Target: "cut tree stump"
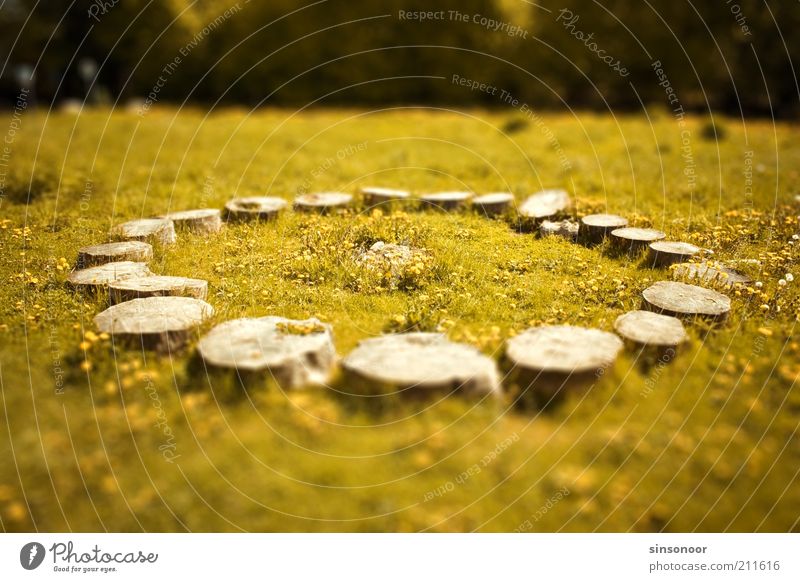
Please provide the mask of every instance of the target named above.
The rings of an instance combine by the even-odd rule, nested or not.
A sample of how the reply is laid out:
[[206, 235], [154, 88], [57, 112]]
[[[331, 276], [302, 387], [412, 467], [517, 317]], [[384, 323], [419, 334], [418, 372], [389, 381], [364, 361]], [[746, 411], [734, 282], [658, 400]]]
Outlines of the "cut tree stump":
[[269, 317], [237, 319], [225, 322], [215, 327], [201, 339], [198, 345], [198, 353], [208, 367], [235, 370], [241, 373], [267, 373], [283, 388], [294, 388], [312, 384], [321, 385], [327, 382], [336, 360], [331, 327], [316, 319], [292, 320], [280, 317]]
[[640, 346], [663, 348], [673, 348], [686, 341], [688, 337], [680, 319], [651, 311], [637, 310], [623, 314], [616, 319], [614, 327], [618, 334], [625, 339]]
[[344, 386], [354, 394], [371, 396], [395, 394], [406, 397], [415, 397], [433, 393], [443, 396], [456, 392], [471, 395], [500, 395], [499, 376], [495, 362], [471, 346], [452, 342], [441, 334], [417, 332], [413, 333], [380, 336], [362, 341], [342, 362], [342, 369], [345, 377]]
[[688, 318], [700, 317], [715, 322], [721, 322], [725, 320], [730, 312], [731, 302], [729, 298], [722, 294], [712, 290], [697, 286], [674, 281], [660, 281], [649, 287], [643, 292], [644, 304], [647, 309], [660, 313], [677, 317]]
[[654, 242], [660, 241], [666, 238], [666, 234], [658, 230], [647, 228], [626, 227], [616, 229], [611, 232], [611, 236], [612, 240], [617, 247], [626, 250], [631, 253], [639, 252]]
[[530, 196], [519, 206], [518, 212], [521, 217], [538, 221], [544, 219], [550, 219], [558, 215], [566, 212], [571, 203], [570, 196], [565, 190], [557, 189], [550, 189], [541, 191]]
[[746, 285], [752, 282], [750, 278], [743, 274], [722, 264], [717, 263], [712, 265], [707, 264], [681, 263], [676, 265], [673, 271], [673, 278], [678, 279], [700, 280], [714, 285], [718, 285], [730, 288], [739, 285]]
[[506, 344], [505, 356], [510, 368], [509, 381], [521, 404], [550, 405], [562, 392], [584, 388], [605, 373], [605, 369], [612, 365], [623, 347], [623, 343], [615, 334], [595, 329], [566, 325], [556, 325], [531, 328], [508, 340]]
[[472, 205], [478, 212], [487, 216], [495, 216], [506, 213], [513, 206], [514, 200], [513, 194], [509, 193], [498, 192], [486, 194], [476, 197], [472, 201]]
[[580, 224], [580, 235], [582, 239], [590, 243], [595, 244], [601, 243], [613, 230], [626, 227], [628, 223], [627, 219], [618, 215], [606, 214], [593, 214], [582, 217]]
[[146, 263], [127, 261], [107, 263], [85, 269], [73, 271], [68, 277], [68, 283], [77, 290], [92, 292], [107, 288], [110, 283], [132, 278], [145, 277], [152, 275]]
[[213, 314], [213, 308], [207, 303], [198, 299], [183, 297], [150, 297], [137, 299], [115, 305], [98, 314], [94, 320], [99, 331], [110, 334], [113, 339], [130, 345], [163, 352], [171, 352], [184, 346], [191, 338], [195, 329]]
[[194, 233], [205, 234], [213, 234], [219, 232], [222, 226], [221, 213], [219, 209], [197, 209], [193, 210], [179, 211], [168, 214], [163, 217], [174, 222], [175, 228], [179, 230], [183, 229]]
[[191, 297], [197, 299], [205, 300], [207, 296], [208, 284], [204, 280], [180, 277], [166, 276], [146, 276], [116, 281], [108, 285], [111, 303], [115, 304], [139, 298], [149, 297], [172, 296]]
[[387, 203], [406, 200], [410, 197], [409, 191], [377, 187], [363, 187], [361, 191], [365, 206], [375, 206]]
[[564, 220], [555, 222], [547, 220], [543, 220], [539, 226], [539, 233], [541, 237], [554, 236], [559, 236], [573, 242], [577, 240], [579, 229], [579, 224], [576, 222], [568, 220]]
[[76, 264], [77, 269], [84, 269], [113, 262], [147, 262], [151, 260], [153, 255], [153, 250], [152, 245], [142, 242], [134, 241], [119, 242], [102, 244], [85, 247], [79, 249]]
[[226, 219], [231, 221], [270, 220], [275, 219], [283, 209], [288, 206], [286, 201], [277, 197], [244, 197], [229, 200], [225, 205], [225, 215]]
[[344, 208], [350, 204], [353, 198], [350, 194], [338, 192], [322, 192], [302, 195], [297, 197], [294, 202], [294, 208], [299, 211], [325, 213]]
[[432, 208], [447, 212], [459, 210], [466, 207], [472, 195], [470, 192], [460, 191], [453, 191], [449, 192], [440, 192], [424, 194], [419, 197], [423, 208]]
[[649, 251], [648, 264], [654, 267], [667, 267], [673, 264], [687, 262], [695, 255], [700, 252], [700, 248], [688, 243], [682, 242], [660, 241], [649, 244]]
[[177, 239], [173, 221], [161, 218], [150, 218], [148, 219], [139, 219], [126, 222], [118, 225], [112, 229], [111, 234], [116, 238], [125, 240], [146, 242], [152, 244], [169, 245], [175, 243]]

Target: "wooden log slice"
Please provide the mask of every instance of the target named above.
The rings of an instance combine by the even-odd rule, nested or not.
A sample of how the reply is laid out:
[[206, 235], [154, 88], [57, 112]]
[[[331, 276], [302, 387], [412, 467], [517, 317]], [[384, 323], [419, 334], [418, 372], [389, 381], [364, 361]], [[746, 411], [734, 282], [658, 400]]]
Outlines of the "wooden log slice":
[[88, 246], [79, 249], [76, 264], [77, 269], [84, 269], [113, 262], [140, 262], [145, 263], [151, 260], [153, 255], [153, 250], [152, 245], [143, 242], [135, 241], [125, 241]]
[[109, 286], [110, 303], [115, 304], [139, 298], [149, 297], [172, 296], [190, 297], [203, 300], [207, 298], [208, 285], [206, 281], [198, 279], [169, 276], [149, 276], [128, 279], [112, 282]]
[[82, 291], [93, 292], [107, 288], [110, 283], [132, 278], [151, 276], [152, 274], [146, 263], [127, 261], [109, 263], [71, 272], [68, 278], [68, 283], [77, 290]]
[[225, 215], [226, 219], [231, 221], [270, 220], [277, 218], [280, 212], [288, 206], [287, 202], [281, 198], [273, 197], [243, 197], [229, 200], [225, 205]]
[[711, 321], [720, 322], [725, 320], [730, 312], [731, 302], [729, 298], [715, 291], [684, 283], [671, 281], [660, 281], [649, 287], [643, 293], [644, 305], [649, 310], [677, 317], [688, 318], [700, 317]]
[[111, 234], [116, 238], [124, 240], [146, 242], [152, 244], [169, 245], [175, 243], [177, 239], [173, 222], [171, 220], [155, 218], [148, 218], [129, 221], [118, 225], [112, 229]]

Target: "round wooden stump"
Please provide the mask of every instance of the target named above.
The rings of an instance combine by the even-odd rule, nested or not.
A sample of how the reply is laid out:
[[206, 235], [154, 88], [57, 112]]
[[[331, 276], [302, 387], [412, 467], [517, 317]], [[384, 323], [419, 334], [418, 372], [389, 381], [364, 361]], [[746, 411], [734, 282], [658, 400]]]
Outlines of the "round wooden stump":
[[221, 213], [219, 209], [198, 209], [175, 212], [168, 214], [164, 218], [172, 220], [177, 230], [183, 229], [192, 232], [202, 234], [213, 234], [219, 232], [222, 226]]
[[670, 347], [674, 348], [688, 339], [683, 323], [678, 318], [649, 311], [636, 310], [626, 313], [618, 317], [615, 322], [614, 327], [618, 334], [625, 339], [640, 346], [663, 348]]
[[208, 284], [204, 280], [180, 277], [166, 276], [147, 276], [115, 281], [109, 285], [109, 292], [111, 303], [115, 304], [139, 298], [152, 297], [173, 296], [190, 297], [203, 300], [207, 297]]
[[79, 249], [76, 265], [77, 269], [84, 269], [113, 262], [147, 262], [152, 259], [153, 253], [153, 249], [151, 245], [147, 243], [136, 241], [126, 241], [124, 242], [109, 243], [84, 247]]
[[571, 203], [569, 195], [565, 190], [557, 189], [550, 189], [541, 191], [528, 197], [518, 208], [518, 212], [521, 217], [531, 219], [535, 221], [552, 218], [567, 211]]
[[539, 226], [539, 233], [541, 237], [554, 236], [559, 236], [568, 240], [573, 241], [577, 240], [579, 229], [579, 224], [576, 222], [568, 220], [564, 220], [555, 222], [547, 220], [543, 220]]
[[505, 356], [511, 368], [510, 381], [518, 391], [520, 402], [542, 405], [551, 404], [562, 392], [586, 387], [605, 373], [605, 369], [612, 365], [623, 347], [623, 343], [615, 334], [595, 329], [564, 325], [533, 327], [507, 341]]
[[645, 228], [628, 227], [615, 229], [611, 233], [612, 240], [618, 248], [624, 249], [632, 253], [638, 252], [645, 248], [650, 244], [664, 239], [667, 236], [663, 232], [653, 229]]
[[499, 394], [499, 377], [495, 362], [471, 346], [451, 342], [442, 335], [431, 333], [408, 333], [376, 337], [362, 341], [342, 362], [345, 389], [357, 395], [398, 395], [406, 397], [422, 396], [433, 393], [447, 395], [455, 392], [472, 395]]
[[419, 197], [420, 202], [422, 202], [422, 208], [431, 208], [447, 212], [455, 211], [465, 208], [469, 201], [472, 195], [470, 192], [464, 192], [454, 191], [452, 192], [443, 192], [424, 194]]
[[689, 261], [693, 256], [700, 252], [699, 248], [691, 244], [682, 242], [659, 241], [649, 244], [649, 254], [648, 263], [654, 267], [667, 267], [673, 264], [685, 262]]
[[316, 319], [292, 320], [279, 317], [270, 316], [259, 318], [247, 318], [228, 321], [213, 328], [198, 344], [198, 352], [206, 365], [214, 368], [235, 370], [239, 372], [254, 373], [267, 372], [282, 388], [293, 388], [313, 384], [323, 384], [327, 382], [336, 360], [331, 328]]
[[299, 211], [325, 213], [344, 208], [348, 206], [352, 200], [352, 195], [346, 193], [334, 192], [323, 192], [298, 196], [294, 202], [294, 208]]
[[581, 238], [590, 243], [596, 244], [602, 242], [613, 230], [626, 227], [628, 223], [628, 220], [620, 216], [608, 214], [593, 214], [585, 216], [581, 219], [580, 234]]
[[97, 315], [94, 320], [99, 331], [110, 334], [114, 339], [126, 343], [161, 352], [170, 352], [182, 347], [190, 340], [195, 328], [213, 314], [213, 308], [206, 302], [196, 299], [184, 297], [150, 297], [127, 301], [111, 307]]
[[479, 196], [472, 200], [472, 205], [478, 212], [487, 216], [494, 216], [506, 213], [513, 206], [514, 200], [514, 196], [510, 193], [491, 193]]
[[730, 312], [731, 302], [728, 297], [712, 290], [679, 282], [665, 281], [660, 281], [649, 287], [643, 293], [644, 305], [649, 310], [677, 317], [690, 318], [699, 317], [716, 322], [724, 321]]
[[145, 263], [126, 261], [112, 262], [72, 272], [68, 277], [68, 283], [77, 290], [94, 292], [100, 289], [107, 288], [110, 283], [127, 279], [151, 276], [151, 272]]
[[409, 191], [377, 187], [363, 187], [361, 191], [364, 203], [367, 207], [381, 205], [381, 204], [406, 200], [410, 197]]
[[225, 215], [227, 220], [236, 221], [263, 220], [271, 220], [276, 218], [282, 210], [288, 206], [287, 202], [281, 198], [273, 197], [244, 197], [229, 200], [225, 205]]
[[719, 264], [714, 265], [689, 263], [680, 263], [674, 268], [673, 275], [674, 279], [692, 279], [701, 280], [710, 284], [728, 287], [733, 287], [739, 285], [747, 285], [753, 281], [745, 275], [726, 266]]
[[152, 244], [168, 245], [176, 242], [177, 238], [173, 222], [171, 220], [152, 218], [150, 219], [139, 219], [126, 222], [118, 225], [112, 229], [111, 233], [114, 237], [125, 240], [146, 242]]

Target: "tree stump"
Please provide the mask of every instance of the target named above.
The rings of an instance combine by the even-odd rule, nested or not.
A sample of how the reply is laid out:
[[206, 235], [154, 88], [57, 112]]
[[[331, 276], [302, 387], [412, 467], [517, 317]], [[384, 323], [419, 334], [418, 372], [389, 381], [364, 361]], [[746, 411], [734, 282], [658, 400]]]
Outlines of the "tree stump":
[[506, 213], [513, 206], [514, 200], [514, 196], [510, 193], [505, 193], [500, 192], [496, 193], [491, 193], [479, 196], [472, 200], [472, 205], [478, 212], [487, 216], [496, 216]]
[[654, 267], [667, 267], [673, 264], [687, 262], [695, 255], [700, 252], [699, 248], [691, 244], [682, 242], [659, 241], [649, 244], [649, 250], [648, 264]]
[[174, 222], [176, 229], [181, 230], [181, 229], [200, 234], [213, 234], [219, 232], [222, 226], [221, 213], [219, 209], [198, 209], [194, 210], [190, 210], [174, 212], [163, 217]]
[[721, 322], [725, 320], [730, 312], [731, 302], [729, 298], [715, 291], [692, 285], [679, 282], [665, 281], [660, 281], [649, 287], [643, 292], [644, 304], [647, 309], [656, 312], [683, 318], [692, 318], [699, 317], [714, 322]]
[[448, 212], [456, 211], [465, 208], [471, 198], [472, 194], [468, 192], [451, 191], [453, 192], [442, 192], [423, 194], [418, 198], [422, 203], [423, 208], [432, 208], [443, 211]]
[[451, 342], [440, 334], [420, 332], [380, 336], [362, 341], [342, 362], [345, 389], [356, 395], [373, 396], [377, 395], [411, 397], [425, 396], [432, 393], [442, 396], [457, 393], [472, 395], [500, 395], [499, 377], [495, 362], [471, 346]]
[[709, 264], [681, 263], [675, 267], [673, 273], [673, 278], [678, 279], [700, 280], [714, 285], [718, 285], [729, 288], [740, 285], [746, 285], [752, 282], [750, 278], [743, 274], [722, 264], [708, 265]]
[[614, 230], [627, 226], [628, 220], [620, 216], [609, 214], [593, 214], [582, 217], [580, 224], [580, 236], [587, 242], [594, 244], [599, 244]]
[[352, 202], [352, 195], [346, 193], [336, 192], [323, 192], [298, 196], [294, 202], [294, 208], [299, 211], [325, 213], [345, 208]]
[[107, 288], [110, 283], [132, 278], [145, 277], [153, 275], [145, 263], [126, 261], [112, 262], [72, 272], [68, 277], [68, 283], [78, 291], [94, 292]]
[[316, 319], [292, 320], [280, 317], [269, 317], [237, 319], [225, 322], [215, 327], [201, 339], [198, 345], [198, 352], [206, 365], [213, 368], [235, 370], [240, 373], [251, 374], [262, 373], [272, 377], [284, 390], [314, 384], [318, 385], [326, 383], [332, 371], [336, 358], [331, 327]]
[[566, 212], [571, 203], [570, 196], [565, 190], [557, 189], [550, 189], [541, 191], [528, 197], [518, 208], [518, 212], [520, 216], [537, 222], [543, 219], [550, 219], [558, 215]]
[[145, 263], [151, 260], [153, 255], [153, 249], [151, 245], [147, 243], [136, 241], [108, 243], [90, 246], [79, 249], [76, 264], [77, 269], [84, 269], [109, 263], [116, 262], [140, 262]]
[[260, 220], [265, 221], [272, 220], [278, 217], [279, 213], [288, 206], [287, 202], [281, 198], [273, 197], [244, 197], [229, 200], [225, 205], [225, 215], [226, 219], [234, 222], [241, 221]]
[[663, 232], [653, 229], [645, 228], [628, 227], [615, 229], [611, 233], [611, 239], [618, 248], [626, 250], [630, 253], [636, 253], [649, 246], [651, 243], [663, 240], [667, 236]]
[[198, 299], [183, 297], [147, 297], [124, 302], [110, 307], [96, 316], [94, 320], [99, 331], [110, 334], [112, 338], [126, 344], [140, 346], [144, 349], [151, 349], [164, 353], [174, 351], [184, 346], [191, 338], [195, 329], [213, 314], [213, 308], [207, 303]]
[[180, 277], [166, 276], [147, 276], [115, 281], [109, 285], [109, 293], [112, 305], [139, 298], [152, 297], [172, 296], [191, 297], [197, 299], [205, 300], [207, 296], [208, 284], [204, 280]]
[[115, 238], [133, 241], [146, 242], [152, 244], [169, 245], [175, 243], [177, 239], [173, 221], [165, 219], [151, 218], [149, 219], [139, 219], [126, 222], [118, 225], [112, 229], [111, 233]]
[[377, 187], [363, 187], [361, 191], [364, 203], [368, 207], [381, 205], [381, 204], [407, 200], [410, 196], [409, 191]]
[[640, 346], [662, 348], [674, 348], [688, 339], [685, 329], [681, 320], [671, 316], [649, 311], [636, 310], [623, 314], [616, 319], [614, 327], [618, 334], [625, 339]]

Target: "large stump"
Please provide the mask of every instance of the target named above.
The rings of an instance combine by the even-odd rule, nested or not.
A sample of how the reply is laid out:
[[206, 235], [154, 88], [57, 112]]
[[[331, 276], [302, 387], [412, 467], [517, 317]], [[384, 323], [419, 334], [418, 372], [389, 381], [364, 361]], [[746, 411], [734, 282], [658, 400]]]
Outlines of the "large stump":
[[451, 192], [439, 192], [420, 195], [419, 199], [423, 208], [431, 208], [447, 212], [457, 211], [466, 207], [472, 195], [471, 192], [453, 191]]
[[150, 276], [151, 272], [145, 263], [126, 261], [108, 263], [72, 272], [68, 277], [68, 283], [78, 290], [92, 292], [107, 288], [110, 283], [127, 279]]
[[149, 297], [124, 302], [109, 308], [97, 315], [94, 320], [99, 331], [110, 334], [114, 340], [130, 345], [163, 352], [172, 352], [184, 346], [191, 338], [195, 329], [205, 320], [213, 314], [213, 308], [206, 302], [196, 299], [184, 297]]
[[667, 348], [674, 348], [688, 339], [685, 329], [681, 320], [671, 316], [649, 311], [636, 310], [626, 313], [618, 317], [615, 322], [614, 327], [618, 334], [626, 340], [643, 347]]
[[649, 310], [677, 317], [688, 318], [698, 317], [715, 322], [720, 322], [725, 320], [730, 312], [731, 302], [729, 298], [718, 292], [693, 285], [670, 281], [660, 281], [649, 287], [643, 293], [644, 305]]
[[606, 368], [613, 364], [623, 346], [622, 341], [614, 334], [600, 330], [566, 325], [533, 327], [507, 341], [505, 356], [510, 368], [510, 382], [515, 390], [521, 404], [549, 404], [563, 392], [586, 387], [603, 375]]
[[243, 197], [229, 200], [225, 205], [225, 215], [226, 219], [234, 222], [241, 221], [260, 220], [264, 221], [276, 219], [280, 212], [288, 206], [287, 202], [281, 198], [273, 197]]
[[520, 217], [528, 219], [537, 222], [543, 219], [550, 219], [566, 212], [571, 203], [570, 196], [565, 190], [557, 189], [550, 189], [541, 191], [530, 196], [519, 206], [518, 211]]
[[499, 395], [499, 377], [495, 362], [471, 346], [451, 342], [442, 335], [431, 333], [409, 333], [381, 336], [362, 341], [342, 362], [344, 377], [344, 390], [359, 395], [397, 395], [405, 397], [425, 396], [432, 393], [441, 396], [457, 393], [472, 395]]
[[639, 252], [654, 242], [660, 241], [666, 238], [666, 234], [657, 230], [648, 228], [626, 227], [616, 229], [611, 232], [611, 239], [618, 248], [625, 250], [631, 253]]
[[109, 285], [109, 293], [112, 304], [120, 303], [138, 298], [168, 296], [181, 296], [204, 300], [207, 296], [208, 285], [206, 281], [198, 279], [169, 276], [151, 276], [147, 277], [140, 277], [116, 281]]
[[149, 218], [129, 221], [118, 225], [111, 230], [111, 235], [116, 238], [125, 240], [146, 242], [152, 244], [167, 245], [175, 243], [177, 239], [173, 221], [161, 218]]
[[405, 190], [401, 190], [378, 187], [362, 187], [361, 191], [364, 203], [368, 207], [381, 205], [382, 204], [406, 200], [410, 197], [410, 193]]
[[213, 368], [235, 370], [244, 375], [263, 374], [272, 378], [283, 388], [292, 388], [315, 384], [324, 384], [331, 374], [336, 358], [331, 328], [316, 319], [292, 320], [279, 317], [269, 317], [239, 319], [225, 322], [215, 327], [201, 339], [198, 345], [198, 352], [206, 365]]
[[648, 264], [654, 267], [667, 267], [673, 264], [687, 262], [701, 250], [697, 247], [689, 243], [668, 241], [659, 241], [649, 244], [649, 251]]
[[153, 255], [153, 250], [152, 245], [143, 242], [135, 241], [109, 243], [89, 246], [79, 249], [76, 265], [77, 269], [84, 269], [113, 262], [147, 262], [151, 260]]
[[514, 201], [514, 196], [510, 193], [497, 192], [483, 195], [476, 197], [472, 200], [472, 207], [479, 212], [487, 216], [495, 216], [506, 213], [512, 208]]
[[627, 219], [618, 215], [606, 214], [594, 214], [585, 216], [581, 219], [580, 234], [581, 238], [585, 241], [592, 244], [597, 244], [603, 242], [613, 230], [625, 227], [628, 223]]
[[328, 213], [337, 210], [343, 209], [349, 206], [352, 200], [352, 195], [346, 193], [336, 192], [322, 192], [298, 196], [294, 201], [294, 206], [295, 210], [306, 212]]
[[186, 230], [194, 233], [203, 234], [213, 234], [219, 232], [222, 226], [221, 213], [219, 209], [197, 209], [174, 212], [166, 215], [164, 218], [172, 220], [177, 230]]

